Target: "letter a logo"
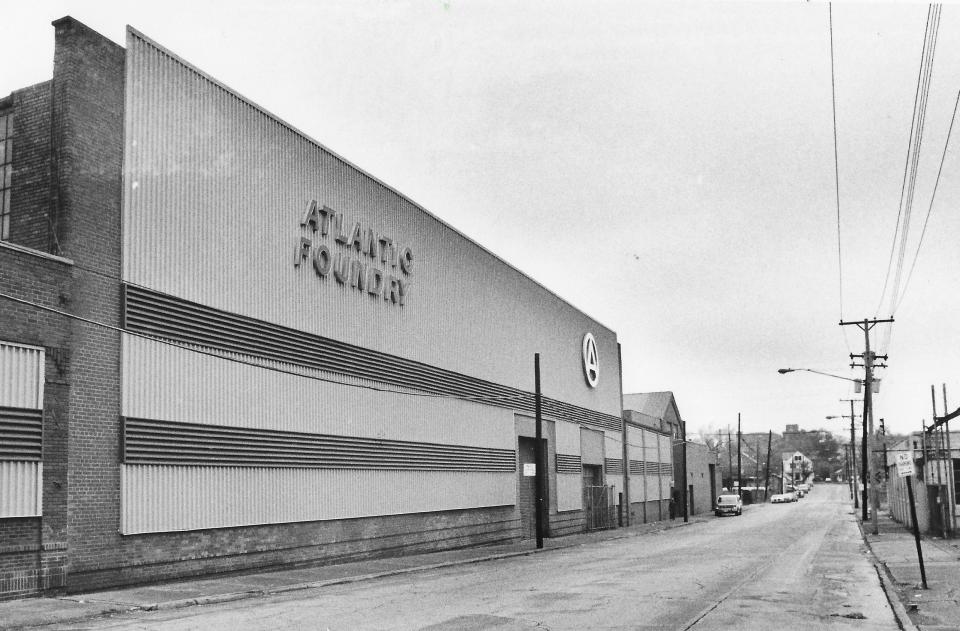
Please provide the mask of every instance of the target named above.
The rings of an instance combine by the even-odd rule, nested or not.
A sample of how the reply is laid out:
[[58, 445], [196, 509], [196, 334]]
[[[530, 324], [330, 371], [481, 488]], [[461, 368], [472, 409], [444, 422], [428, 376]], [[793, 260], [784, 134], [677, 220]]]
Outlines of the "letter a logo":
[[582, 345], [582, 352], [584, 373], [588, 385], [592, 388], [597, 387], [599, 376], [599, 361], [598, 352], [595, 340], [591, 333], [586, 333], [583, 338]]

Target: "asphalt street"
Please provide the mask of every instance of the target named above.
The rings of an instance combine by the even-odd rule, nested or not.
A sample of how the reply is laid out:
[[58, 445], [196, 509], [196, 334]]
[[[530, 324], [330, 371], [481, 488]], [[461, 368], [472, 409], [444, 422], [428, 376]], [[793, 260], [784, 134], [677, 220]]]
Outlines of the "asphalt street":
[[175, 630], [262, 629], [397, 630], [462, 631], [544, 629], [712, 630], [717, 629], [827, 629], [894, 630], [898, 627], [856, 523], [844, 486], [819, 484], [810, 495], [794, 504], [747, 506], [740, 517], [727, 517], [651, 534], [597, 542], [547, 552], [413, 573], [256, 599], [166, 611], [127, 613], [57, 628]]

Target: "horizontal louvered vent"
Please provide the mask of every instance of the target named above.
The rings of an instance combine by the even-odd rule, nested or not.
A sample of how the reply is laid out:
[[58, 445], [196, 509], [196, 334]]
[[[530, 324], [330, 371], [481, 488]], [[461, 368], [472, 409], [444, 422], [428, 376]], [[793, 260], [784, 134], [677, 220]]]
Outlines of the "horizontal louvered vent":
[[581, 457], [578, 455], [556, 454], [556, 469], [557, 473], [570, 473], [577, 474], [581, 473]]
[[[224, 351], [243, 354], [376, 381], [398, 387], [411, 388], [434, 394], [470, 399], [490, 405], [533, 413], [535, 409], [534, 394], [410, 360], [223, 311], [136, 286], [125, 285], [124, 327], [130, 331]], [[543, 397], [542, 404], [544, 414], [572, 422], [620, 431], [622, 420], [618, 417]]]
[[605, 467], [607, 475], [623, 475], [623, 463], [622, 459], [615, 459], [605, 458]]
[[42, 411], [38, 409], [31, 409], [4, 407], [0, 407], [0, 460], [33, 461], [42, 459]]
[[288, 432], [125, 418], [123, 437], [124, 463], [129, 464], [293, 467], [339, 469], [422, 470], [508, 472], [516, 471], [514, 450]]
[[642, 475], [644, 472], [644, 462], [636, 460], [629, 460], [629, 475]]

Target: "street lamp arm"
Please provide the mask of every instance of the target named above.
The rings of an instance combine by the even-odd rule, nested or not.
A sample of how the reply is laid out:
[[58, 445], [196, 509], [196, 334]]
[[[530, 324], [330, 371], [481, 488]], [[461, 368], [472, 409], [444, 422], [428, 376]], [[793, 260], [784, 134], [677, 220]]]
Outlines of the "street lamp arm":
[[782, 368], [778, 369], [778, 373], [783, 374], [796, 371], [804, 371], [840, 379], [857, 383], [862, 381], [859, 379], [855, 379], [832, 374], [812, 369], [804, 368]]

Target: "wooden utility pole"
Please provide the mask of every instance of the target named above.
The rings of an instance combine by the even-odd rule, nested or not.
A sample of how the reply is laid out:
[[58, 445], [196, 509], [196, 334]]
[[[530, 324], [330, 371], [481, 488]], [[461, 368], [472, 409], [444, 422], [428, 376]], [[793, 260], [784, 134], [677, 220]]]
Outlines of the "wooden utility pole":
[[[877, 356], [871, 352], [869, 330], [878, 323], [893, 323], [893, 318], [881, 320], [877, 319], [848, 322], [841, 321], [840, 326], [853, 325], [863, 329], [865, 337], [865, 351], [863, 355], [863, 366], [865, 371], [864, 388], [864, 437], [863, 458], [865, 462], [863, 521], [867, 518], [866, 511], [867, 491], [868, 487], [871, 510], [872, 534], [879, 534], [878, 514], [879, 510], [879, 496], [877, 486], [877, 481], [873, 479], [874, 441], [873, 409], [872, 402], [873, 374], [873, 361]], [[856, 357], [851, 353], [851, 359]]]
[[768, 446], [766, 463], [764, 501], [768, 501], [769, 495], [769, 486], [770, 468], [771, 458], [772, 436], [772, 430], [769, 430], [768, 437]]
[[741, 425], [740, 413], [738, 413], [738, 441], [737, 446], [738, 478], [738, 496], [742, 498], [742, 466], [741, 443], [742, 442]]
[[[955, 478], [955, 473], [953, 470], [953, 458], [949, 425], [949, 420], [944, 420], [944, 426], [946, 437], [947, 461], [950, 465], [948, 468], [949, 472], [948, 476], [948, 504], [950, 520], [950, 527], [955, 535], [956, 530], [955, 497], [956, 499]], [[946, 384], [942, 383], [943, 397], [943, 405], [944, 415], [946, 418], [948, 409], [947, 405]]]
[[732, 454], [732, 442], [729, 423], [727, 435], [728, 439], [728, 470], [730, 478], [730, 486], [733, 486]]
[[[855, 432], [855, 416], [854, 403], [861, 400], [851, 399], [847, 400], [841, 399], [841, 401], [849, 401], [851, 413], [850, 416], [850, 439], [852, 486], [851, 486], [855, 509], [859, 508], [859, 491], [857, 483], [856, 437]], [[863, 520], [866, 521], [866, 514], [864, 510]]]

